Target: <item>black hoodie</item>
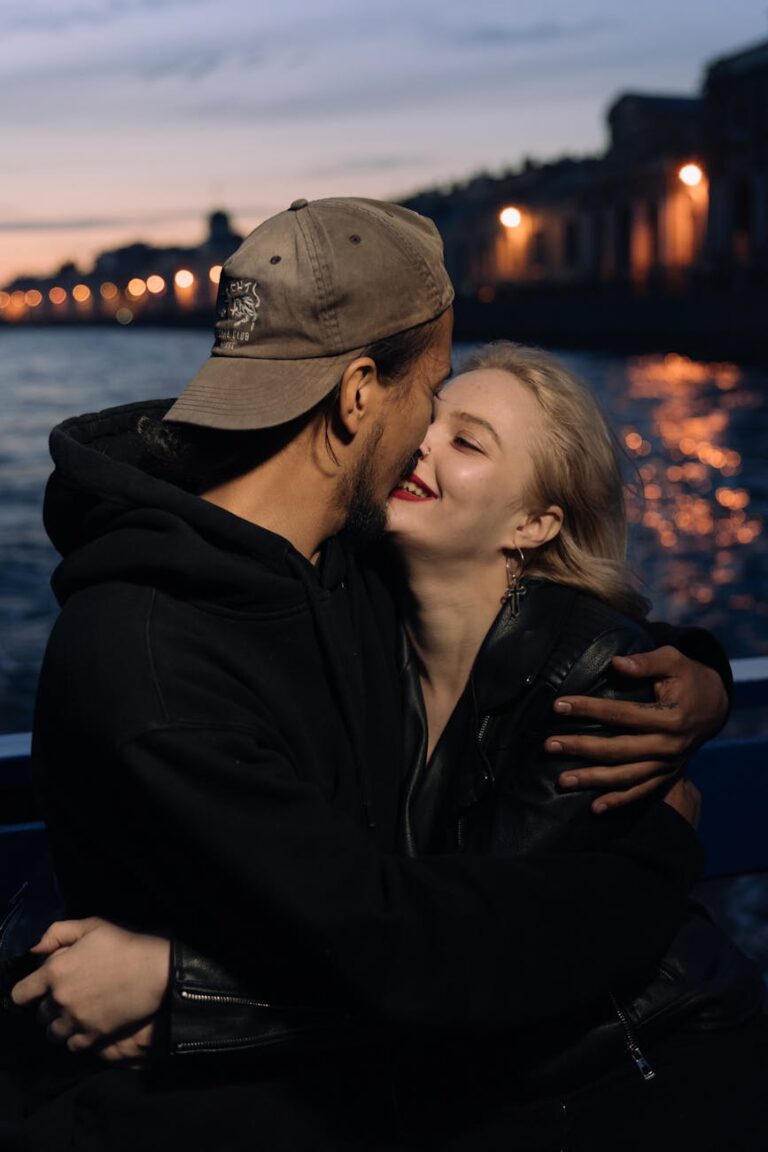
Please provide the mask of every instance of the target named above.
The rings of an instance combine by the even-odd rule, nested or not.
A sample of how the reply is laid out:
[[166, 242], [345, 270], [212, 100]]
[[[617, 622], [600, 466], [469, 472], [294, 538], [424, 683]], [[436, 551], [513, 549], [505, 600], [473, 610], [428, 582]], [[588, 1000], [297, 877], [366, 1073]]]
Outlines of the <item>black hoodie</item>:
[[53, 579], [63, 609], [50, 639], [41, 677], [33, 752], [65, 896], [72, 915], [95, 914], [180, 937], [248, 970], [270, 1000], [352, 1006], [371, 1020], [420, 1029], [490, 1031], [561, 1013], [638, 970], [662, 951], [675, 927], [688, 883], [701, 862], [694, 835], [669, 807], [658, 804], [628, 839], [607, 853], [490, 860], [465, 856], [410, 860], [393, 854], [402, 769], [399, 688], [396, 679], [397, 625], [392, 607], [375, 578], [359, 569], [337, 541], [329, 541], [317, 570], [283, 540], [153, 476], [135, 430], [142, 411], [163, 412], [160, 401], [70, 420], [52, 433], [55, 468], [46, 496], [45, 525], [64, 558]]

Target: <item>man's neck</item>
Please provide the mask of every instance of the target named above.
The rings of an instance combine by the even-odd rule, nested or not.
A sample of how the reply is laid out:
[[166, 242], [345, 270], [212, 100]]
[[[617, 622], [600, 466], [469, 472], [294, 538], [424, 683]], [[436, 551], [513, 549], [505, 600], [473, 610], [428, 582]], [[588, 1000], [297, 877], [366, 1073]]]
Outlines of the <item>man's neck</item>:
[[317, 455], [316, 445], [310, 437], [302, 435], [250, 472], [220, 485], [204, 493], [204, 499], [243, 519], [284, 537], [309, 560], [315, 560], [324, 541], [341, 529], [344, 523], [344, 510], [338, 499], [338, 480]]

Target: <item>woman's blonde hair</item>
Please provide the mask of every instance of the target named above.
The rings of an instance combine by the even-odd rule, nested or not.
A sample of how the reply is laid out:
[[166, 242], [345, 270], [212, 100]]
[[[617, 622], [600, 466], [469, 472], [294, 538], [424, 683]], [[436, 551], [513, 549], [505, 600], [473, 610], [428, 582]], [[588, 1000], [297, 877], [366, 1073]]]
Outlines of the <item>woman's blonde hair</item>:
[[509, 373], [534, 396], [545, 416], [543, 434], [531, 445], [533, 476], [525, 496], [530, 509], [542, 512], [553, 503], [563, 510], [564, 518], [560, 533], [553, 540], [529, 553], [525, 571], [582, 589], [634, 618], [644, 618], [651, 604], [635, 589], [626, 561], [626, 518], [620, 449], [591, 390], [557, 358], [542, 350], [504, 341], [491, 343], [470, 356], [461, 370], [493, 369]]

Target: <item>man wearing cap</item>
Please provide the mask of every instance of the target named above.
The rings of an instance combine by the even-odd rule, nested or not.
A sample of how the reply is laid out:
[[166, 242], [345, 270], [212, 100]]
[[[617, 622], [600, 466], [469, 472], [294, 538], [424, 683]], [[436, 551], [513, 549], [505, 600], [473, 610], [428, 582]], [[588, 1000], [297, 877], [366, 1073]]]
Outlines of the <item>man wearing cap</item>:
[[[194, 1061], [200, 1037], [171, 1032], [174, 1059], [144, 1073], [83, 1063], [76, 1078], [66, 1058], [38, 1082], [31, 1122], [34, 1150], [187, 1147], [297, 1149], [398, 1147], [384, 1035], [484, 1032], [574, 1007], [664, 950], [699, 858], [693, 836], [662, 804], [615, 853], [611, 868], [590, 855], [535, 860], [406, 859], [393, 855], [402, 775], [397, 620], [376, 575], [360, 568], [336, 534], [347, 525], [363, 536], [381, 526], [388, 493], [412, 464], [429, 420], [433, 395], [450, 371], [451, 289], [435, 227], [408, 210], [367, 200], [294, 201], [294, 205], [257, 228], [223, 268], [213, 356], [177, 401], [132, 405], [64, 422], [50, 439], [56, 467], [46, 494], [45, 526], [63, 557], [52, 582], [62, 607], [43, 665], [33, 752], [68, 914], [95, 915], [183, 940], [247, 976], [264, 1010], [263, 1031], [247, 1063]], [[342, 1016], [374, 1026], [376, 1039], [325, 1052], [328, 1021]], [[205, 971], [187, 971], [181, 945], [172, 958], [180, 995], [206, 1009]], [[273, 1043], [301, 1035], [300, 1051]], [[57, 1013], [48, 1000], [48, 1019], [55, 1036]]]

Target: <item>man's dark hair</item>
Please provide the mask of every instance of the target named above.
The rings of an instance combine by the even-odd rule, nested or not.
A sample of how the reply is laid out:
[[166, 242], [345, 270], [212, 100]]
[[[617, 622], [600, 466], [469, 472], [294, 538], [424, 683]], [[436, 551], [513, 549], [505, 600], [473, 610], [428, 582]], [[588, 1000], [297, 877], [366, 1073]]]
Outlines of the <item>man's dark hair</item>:
[[[292, 421], [272, 428], [244, 431], [221, 430], [184, 423], [167, 422], [147, 416], [141, 418], [137, 429], [147, 456], [147, 464], [156, 475], [193, 493], [200, 494], [248, 472], [275, 454], [321, 413], [325, 417], [326, 447], [333, 458], [328, 432], [337, 407], [340, 382], [315, 406]], [[393, 386], [403, 383], [411, 369], [433, 343], [438, 320], [432, 320], [370, 344], [359, 354], [374, 359], [382, 383]]]

